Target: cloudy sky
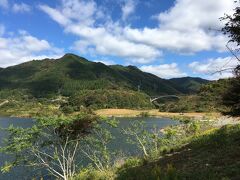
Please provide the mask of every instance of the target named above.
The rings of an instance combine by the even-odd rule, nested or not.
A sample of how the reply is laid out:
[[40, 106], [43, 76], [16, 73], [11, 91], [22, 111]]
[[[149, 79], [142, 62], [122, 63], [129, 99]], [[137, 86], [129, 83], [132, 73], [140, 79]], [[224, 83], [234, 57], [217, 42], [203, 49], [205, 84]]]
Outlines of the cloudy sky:
[[25, 0], [0, 0], [0, 67], [7, 67], [34, 59], [42, 59], [46, 57], [53, 58], [60, 57], [66, 53], [73, 53], [87, 58], [93, 61], [98, 61], [108, 64], [134, 65], [145, 71], [150, 72], [163, 78], [168, 78], [188, 76], [198, 76], [210, 79], [217, 79], [231, 76], [231, 72], [225, 72], [221, 74], [211, 74], [225, 67], [234, 67], [237, 62], [227, 50], [226, 45], [228, 39], [220, 31], [224, 23], [218, 19], [226, 14], [232, 14], [235, 6], [234, 0], [123, 0], [37, 0], [33, 1]]

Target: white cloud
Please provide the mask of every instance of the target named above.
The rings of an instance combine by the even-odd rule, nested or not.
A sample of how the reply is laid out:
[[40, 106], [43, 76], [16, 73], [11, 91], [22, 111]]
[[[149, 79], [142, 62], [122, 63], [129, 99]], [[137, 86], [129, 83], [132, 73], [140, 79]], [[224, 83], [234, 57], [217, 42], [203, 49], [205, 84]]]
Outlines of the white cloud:
[[202, 51], [206, 51], [215, 49], [221, 51], [225, 50], [225, 45], [227, 41], [227, 38], [222, 35], [217, 34], [213, 33], [212, 35], [207, 33], [200, 29], [193, 30], [190, 32], [182, 32], [175, 30], [164, 30], [156, 28], [155, 29], [145, 28], [142, 30], [137, 29], [125, 28], [125, 34], [127, 38], [135, 42], [141, 43], [160, 49], [165, 49], [184, 54], [184, 53], [188, 53], [189, 54]]
[[172, 64], [153, 65], [143, 66], [140, 67], [141, 70], [147, 72], [154, 74], [161, 78], [169, 78], [182, 77], [187, 76], [187, 74], [181, 71], [176, 63], [172, 63]]
[[[155, 16], [159, 22], [157, 26], [153, 28], [147, 27], [141, 28], [134, 28], [129, 25], [124, 26], [121, 19], [113, 22], [109, 15], [102, 11], [93, 0], [88, 1], [84, 0], [62, 0], [61, 5], [54, 8], [41, 4], [40, 9], [47, 13], [51, 18], [62, 26], [65, 32], [77, 35], [79, 38], [72, 47], [80, 52], [90, 52], [93, 54], [108, 55], [121, 57], [128, 61], [139, 63], [150, 63], [162, 56], [163, 50], [168, 50], [182, 54], [191, 54], [203, 51], [226, 51], [225, 45], [229, 39], [217, 30], [221, 29], [223, 23], [218, 19], [226, 13], [232, 13], [235, 5], [233, 1], [227, 0], [218, 0], [218, 3], [214, 0], [209, 0], [203, 3], [202, 0], [177, 0], [172, 8]], [[122, 8], [122, 20], [134, 13], [136, 4], [134, 0], [125, 0], [125, 4]], [[104, 19], [97, 19], [107, 17]]]
[[65, 17], [62, 13], [57, 10], [52, 8], [45, 5], [40, 5], [39, 8], [49, 15], [52, 19], [61, 25], [65, 25], [69, 24], [69, 21], [67, 17]]
[[224, 16], [225, 13], [230, 14], [233, 12], [233, 8], [235, 7], [234, 2], [235, 1], [227, 0], [218, 0], [218, 2], [211, 0], [203, 2], [202, 0], [177, 0], [174, 6], [169, 10], [158, 15], [158, 19], [162, 27], [162, 28], [173, 29], [180, 31], [184, 31], [194, 29], [202, 29], [206, 30], [210, 28], [216, 29], [220, 29], [222, 24], [219, 20], [220, 17]]
[[9, 7], [8, 0], [0, 0], [0, 8], [7, 9]]
[[106, 65], [112, 65], [116, 64], [114, 61], [110, 60], [94, 60], [94, 62], [98, 62], [102, 63]]
[[83, 0], [62, 0], [62, 6], [58, 8], [52, 8], [46, 5], [41, 5], [38, 7], [50, 16], [50, 17], [61, 25], [65, 26], [68, 25], [73, 22], [79, 25], [83, 25], [88, 26], [92, 25], [95, 21], [94, 16], [98, 14], [100, 12], [98, 12], [96, 3], [92, 0], [87, 1]]
[[18, 3], [20, 4], [14, 3], [12, 9], [14, 13], [19, 13], [30, 12], [31, 11], [31, 7], [28, 5], [24, 3]]
[[196, 61], [189, 64], [189, 66], [194, 73], [197, 74], [201, 75], [205, 75], [210, 79], [215, 79], [224, 78], [233, 77], [233, 75], [232, 71], [239, 63], [240, 62], [236, 59], [232, 57], [228, 57], [222, 58], [221, 57], [214, 59], [210, 59], [204, 62], [198, 62]]
[[32, 36], [25, 31], [20, 31], [17, 35], [8, 37], [0, 37], [0, 55], [1, 53], [0, 67], [5, 67], [17, 64], [34, 59], [36, 59], [44, 57], [58, 57], [63, 54], [63, 51], [49, 44], [46, 40], [42, 40]]
[[22, 2], [20, 3], [9, 3], [9, 1], [7, 0], [0, 0], [0, 8], [4, 9], [8, 11], [11, 11], [15, 13], [20, 13], [29, 12], [31, 11], [31, 7], [29, 5]]
[[125, 0], [125, 1], [121, 8], [122, 12], [122, 20], [125, 21], [126, 21], [129, 16], [130, 15], [134, 13], [136, 5], [136, 2], [132, 0]]
[[221, 29], [223, 23], [218, 19], [224, 16], [225, 13], [230, 14], [232, 13], [235, 6], [234, 1], [224, 0], [219, 0], [216, 4], [216, 1], [212, 0], [207, 1], [203, 3], [203, 0], [177, 0], [175, 4], [172, 8], [165, 12], [161, 13], [156, 16], [159, 21], [159, 27], [154, 28], [134, 29], [127, 27], [125, 31], [126, 36], [131, 40], [149, 45], [156, 47], [154, 48], [166, 49], [177, 52], [184, 53], [193, 53], [202, 51], [215, 50], [221, 51], [226, 50], [225, 45], [228, 39], [220, 32], [217, 31]]
[[[143, 62], [150, 62], [162, 55], [161, 51], [153, 47], [143, 44], [130, 41], [123, 36], [122, 32], [123, 28], [119, 24], [118, 22], [114, 23], [110, 20], [103, 25], [96, 26], [97, 22], [95, 16], [101, 12], [94, 1], [89, 1], [79, 0], [81, 1], [71, 0], [67, 1], [63, 0], [61, 7], [57, 8], [52, 8], [45, 5], [41, 5], [40, 8], [42, 10], [50, 16], [54, 20], [64, 27], [65, 32], [74, 34], [80, 37], [81, 41], [76, 41], [73, 46], [73, 49], [77, 50], [82, 53], [85, 52], [90, 53], [88, 52], [96, 53], [102, 55], [107, 55], [118, 56], [130, 59], [140, 63]], [[79, 11], [79, 8], [83, 10]]]
[[93, 17], [95, 14], [96, 16], [97, 10], [98, 12], [96, 3], [92, 0], [85, 1], [83, 0], [63, 0], [63, 3], [64, 5], [62, 9], [62, 13], [68, 18], [74, 20], [75, 20], [79, 23], [86, 25], [92, 25], [94, 22]]
[[[79, 35], [82, 37], [86, 38], [87, 42], [91, 44], [89, 45], [94, 45], [95, 47], [96, 52], [102, 55], [108, 55], [119, 56], [128, 58], [139, 59], [145, 59], [150, 60], [155, 58], [161, 55], [161, 52], [149, 46], [147, 46], [143, 44], [138, 44], [128, 41], [121, 37], [115, 36], [108, 32], [107, 32], [105, 28], [92, 28], [81, 26], [83, 27], [77, 26], [70, 26], [67, 30]], [[78, 49], [78, 46], [79, 42], [75, 42], [75, 49]]]

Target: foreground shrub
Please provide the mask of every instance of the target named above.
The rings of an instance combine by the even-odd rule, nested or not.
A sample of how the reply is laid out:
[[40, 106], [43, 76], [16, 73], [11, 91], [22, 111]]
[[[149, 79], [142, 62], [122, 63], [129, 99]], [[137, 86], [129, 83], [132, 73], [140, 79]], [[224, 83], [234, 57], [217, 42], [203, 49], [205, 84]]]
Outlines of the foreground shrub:
[[4, 167], [1, 168], [2, 172], [7, 172], [11, 170], [14, 166], [31, 166], [34, 168], [43, 168], [47, 170], [51, 175], [59, 179], [70, 180], [75, 174], [78, 169], [77, 156], [77, 152], [81, 149], [80, 142], [88, 135], [99, 119], [96, 115], [92, 114], [88, 114], [88, 112], [82, 112], [75, 117], [69, 118], [62, 117], [40, 118], [38, 119], [33, 127], [29, 128], [17, 128], [10, 126], [7, 130], [9, 134], [8, 138], [5, 142], [5, 146], [0, 149], [3, 152], [11, 155], [14, 157], [12, 161], [6, 163]]

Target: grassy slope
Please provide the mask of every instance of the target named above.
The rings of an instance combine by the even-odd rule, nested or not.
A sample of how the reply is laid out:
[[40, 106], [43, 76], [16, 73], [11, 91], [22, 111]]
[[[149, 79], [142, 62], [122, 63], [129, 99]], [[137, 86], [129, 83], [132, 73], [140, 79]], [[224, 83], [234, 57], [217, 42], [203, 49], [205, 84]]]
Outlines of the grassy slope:
[[126, 169], [121, 170], [119, 174], [117, 179], [130, 179], [134, 180], [157, 179], [200, 179], [198, 180], [207, 179], [217, 179], [215, 180], [224, 179], [240, 179], [240, 125], [236, 125], [234, 126], [226, 126], [220, 129], [216, 130], [212, 130], [204, 133], [192, 139], [189, 144], [177, 149], [172, 153], [167, 155], [155, 162], [148, 163], [144, 165], [135, 167], [131, 167]]

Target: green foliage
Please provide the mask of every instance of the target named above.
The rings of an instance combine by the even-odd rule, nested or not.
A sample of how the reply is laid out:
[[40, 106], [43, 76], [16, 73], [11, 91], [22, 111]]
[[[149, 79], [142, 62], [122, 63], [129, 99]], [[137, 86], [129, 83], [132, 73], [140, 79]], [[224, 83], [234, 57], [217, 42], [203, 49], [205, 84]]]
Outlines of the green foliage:
[[102, 171], [96, 170], [95, 168], [89, 167], [87, 168], [86, 168], [82, 170], [81, 171], [73, 180], [114, 180], [116, 175], [114, 170], [110, 170]]
[[194, 122], [190, 123], [190, 126], [188, 128], [189, 133], [197, 134], [199, 132], [200, 128], [201, 128], [199, 123], [196, 121], [192, 121]]
[[229, 107], [229, 111], [225, 111], [225, 114], [236, 116], [240, 116], [240, 84], [240, 77], [237, 78], [232, 80], [230, 86], [223, 96], [222, 101], [222, 102], [225, 106]]
[[[240, 125], [230, 126], [229, 125], [217, 130], [213, 130], [205, 133], [203, 135], [195, 136], [188, 146], [184, 149], [190, 148], [192, 152], [188, 152], [183, 153], [183, 156], [188, 156], [190, 161], [186, 161], [179, 156], [175, 156], [174, 159], [179, 161], [177, 163], [175, 160], [174, 164], [179, 167], [178, 171], [183, 179], [219, 179], [223, 178], [234, 179], [239, 176], [239, 156], [237, 155], [240, 149], [239, 143], [237, 143], [239, 138], [240, 132]], [[198, 162], [195, 165], [194, 162]], [[186, 168], [180, 168], [184, 166]], [[196, 172], [196, 167], [198, 169]]]
[[222, 29], [223, 33], [228, 35], [228, 36], [231, 40], [229, 41], [237, 43], [237, 45], [240, 45], [240, 29], [239, 24], [240, 14], [239, 5], [239, 1], [234, 1], [236, 2], [238, 7], [235, 10], [234, 14], [228, 15], [224, 15], [226, 16], [222, 18], [222, 20], [227, 21], [224, 28]]
[[69, 97], [68, 102], [69, 103], [66, 103], [62, 104], [61, 109], [66, 113], [74, 111], [78, 111], [82, 108], [80, 107], [85, 107], [94, 109], [107, 108], [140, 108], [138, 109], [145, 108], [152, 108], [153, 106], [150, 102], [148, 96], [142, 93], [133, 91], [117, 90], [83, 90]]
[[114, 138], [109, 130], [111, 128], [116, 128], [118, 123], [116, 120], [112, 119], [105, 119], [102, 123], [97, 125], [93, 128], [92, 127], [91, 133], [90, 135], [85, 137], [82, 142], [81, 145], [82, 146], [81, 151], [91, 162], [91, 163], [94, 167], [100, 171], [104, 171], [112, 167], [114, 162], [117, 157], [117, 152], [116, 154], [115, 150], [110, 150], [109, 147], [110, 143], [114, 140]]
[[181, 113], [188, 112], [203, 112], [226, 111], [228, 108], [228, 106], [222, 104], [222, 97], [224, 93], [226, 93], [227, 90], [231, 84], [232, 79], [221, 79], [223, 80], [214, 81], [205, 85], [201, 86], [200, 90], [199, 90], [198, 94], [194, 95], [186, 96], [181, 96], [179, 100], [177, 101], [173, 101], [161, 102], [160, 107], [159, 106], [160, 111], [177, 112]]
[[138, 166], [143, 164], [143, 160], [137, 157], [130, 157], [128, 158], [127, 158], [121, 168], [122, 169], [126, 169]]
[[136, 145], [137, 149], [139, 149], [146, 159], [147, 158], [154, 158], [159, 155], [159, 149], [162, 142], [161, 139], [161, 134], [160, 130], [155, 127], [152, 128], [151, 132], [148, 131], [144, 122], [140, 121], [135, 121], [131, 123], [129, 127], [122, 129], [123, 134], [126, 136], [127, 142], [132, 144]]
[[[36, 151], [36, 146], [35, 142], [41, 137], [48, 137], [46, 141], [40, 141], [41, 147], [48, 147], [52, 145], [57, 148], [56, 137], [60, 137], [62, 144], [67, 137], [73, 140], [77, 137], [81, 139], [78, 154], [82, 157], [84, 156], [90, 159], [91, 163], [86, 167], [82, 168], [78, 168], [78, 172], [73, 179], [99, 180], [128, 179], [138, 180], [153, 179], [167, 180], [188, 179], [213, 179], [237, 177], [239, 171], [238, 154], [240, 149], [238, 141], [239, 140], [240, 126], [226, 126], [218, 130], [213, 130], [210, 123], [188, 119], [182, 125], [168, 127], [161, 131], [153, 127], [151, 131], [146, 131], [145, 125], [139, 121], [133, 122], [131, 126], [123, 130], [126, 136], [126, 140], [137, 145], [145, 156], [131, 157], [124, 157], [122, 165], [115, 166], [116, 159], [116, 153], [109, 148], [109, 143], [115, 139], [109, 131], [109, 127], [115, 128], [119, 124], [113, 119], [102, 119], [99, 124], [95, 116], [90, 114], [90, 112], [83, 112], [78, 116], [72, 119], [60, 118], [43, 118], [39, 119], [39, 125], [32, 128], [26, 129], [9, 127], [10, 135], [10, 140], [7, 149], [2, 149], [6, 152], [11, 152], [18, 153], [18, 160], [13, 163], [6, 163], [1, 171], [6, 172], [13, 166], [22, 162], [30, 164], [34, 161], [30, 158], [25, 159], [25, 156], [20, 156], [24, 149], [29, 154]], [[56, 133], [50, 133], [54, 138], [49, 140], [50, 131], [41, 131], [41, 128], [51, 130], [52, 127]], [[58, 155], [57, 151], [54, 151], [53, 157], [57, 159]], [[30, 148], [34, 145], [34, 149]]]
[[[182, 130], [175, 127], [176, 133], [171, 133], [171, 136], [179, 136], [178, 141], [181, 140], [179, 148], [176, 144], [174, 150], [169, 152], [167, 156], [162, 156], [158, 161], [154, 161], [147, 163], [130, 163], [130, 166], [122, 166], [117, 172], [117, 179], [130, 179], [134, 180], [157, 179], [214, 179], [237, 179], [239, 176], [239, 153], [240, 147], [238, 142], [240, 133], [240, 125], [230, 126], [225, 126], [220, 129], [203, 130], [205, 125], [203, 125], [203, 129], [199, 130], [205, 133], [194, 135], [194, 131], [186, 136], [181, 132]], [[189, 125], [184, 125], [186, 133], [188, 130]], [[180, 139], [186, 139], [184, 141]]]
[[195, 119], [193, 117], [183, 116], [176, 116], [171, 119], [177, 120], [184, 124], [187, 124], [193, 121]]
[[150, 116], [149, 112], [142, 112], [138, 115], [141, 117], [149, 117]]
[[[231, 85], [226, 93], [224, 94], [223, 99], [223, 104], [230, 107], [230, 110], [226, 113], [235, 116], [239, 116], [240, 114], [240, 97], [239, 93], [240, 89], [240, 64], [239, 64], [235, 67], [234, 71], [236, 78], [237, 79], [233, 79]], [[240, 21], [240, 14], [239, 1], [234, 1], [237, 5], [233, 14], [225, 15], [226, 16], [222, 18], [222, 20], [227, 21], [224, 28], [222, 30], [224, 34], [228, 35], [229, 39], [230, 38], [229, 42], [233, 42], [237, 44], [236, 52], [237, 51], [239, 51], [240, 39], [240, 29], [239, 25]], [[235, 57], [239, 61], [238, 57], [237, 56], [234, 51], [236, 51], [231, 49], [231, 51]]]
[[155, 164], [153, 167], [150, 165], [143, 165], [135, 167], [132, 167], [128, 169], [121, 169], [118, 171], [117, 180], [123, 180], [127, 179], [132, 180], [172, 180], [179, 180], [176, 169], [171, 165], [168, 165], [166, 169], [162, 169], [159, 165]]
[[76, 152], [79, 150], [80, 146], [79, 147], [80, 142], [85, 136], [89, 134], [91, 129], [97, 124], [98, 118], [97, 116], [84, 111], [75, 117], [70, 118], [61, 117], [57, 117], [39, 118], [36, 122], [34, 126], [30, 128], [16, 128], [12, 126], [6, 129], [8, 131], [9, 135], [5, 142], [5, 147], [0, 148], [1, 152], [13, 155], [14, 157], [13, 161], [6, 163], [4, 167], [2, 167], [2, 172], [8, 172], [12, 167], [20, 165], [26, 166], [30, 166], [42, 168], [46, 168], [53, 176], [67, 180], [74, 176], [77, 167], [76, 162]]
[[[83, 106], [95, 109], [100, 108], [132, 108], [136, 109], [147, 108], [153, 108], [152, 104], [149, 100], [149, 95], [175, 94], [194, 93], [199, 89], [200, 84], [204, 84], [209, 81], [195, 78], [181, 78], [170, 80], [165, 80], [149, 73], [143, 72], [136, 67], [132, 66], [125, 67], [120, 65], [112, 66], [107, 66], [101, 63], [91, 62], [81, 57], [71, 54], [67, 54], [59, 59], [45, 59], [41, 61], [35, 61], [35, 60], [11, 67], [1, 69], [0, 74], [0, 102], [7, 100], [12, 100], [5, 108], [0, 105], [0, 114], [14, 114], [18, 112], [24, 116], [30, 116], [45, 113], [43, 114], [49, 115], [51, 111], [47, 106], [54, 103], [49, 102], [49, 99], [53, 100], [59, 97], [66, 97], [64, 102], [61, 103], [61, 110], [65, 113], [69, 114], [79, 110], [79, 107]], [[44, 106], [38, 109], [37, 103], [40, 103]], [[61, 113], [55, 111], [51, 114]], [[69, 96], [69, 102], [66, 101]], [[58, 103], [55, 107], [59, 107]], [[28, 112], [32, 109], [33, 112]], [[32, 106], [35, 108], [28, 108]]]
[[201, 86], [209, 83], [209, 81], [204, 79], [198, 78], [186, 77], [182, 77], [184, 78], [176, 78], [170, 79], [170, 81], [175, 84], [173, 84], [175, 88], [179, 90], [181, 92], [185, 94], [194, 94], [200, 90]]
[[[125, 67], [121, 66], [107, 66], [101, 63], [91, 62], [81, 57], [71, 54], [67, 54], [59, 59], [54, 60], [52, 59], [47, 59], [40, 61], [32, 61], [15, 66], [1, 69], [0, 74], [0, 90], [9, 89], [27, 89], [30, 94], [36, 97], [51, 97], [55, 95], [60, 95], [69, 96], [76, 93], [77, 91], [81, 90], [114, 89], [112, 90], [120, 89], [137, 91], [139, 84], [141, 92], [151, 95], [186, 93], [187, 86], [182, 92], [177, 84], [168, 80], [165, 80], [151, 74], [143, 72], [134, 66], [129, 66]], [[183, 82], [193, 81], [197, 84], [205, 83], [205, 81], [201, 81], [189, 78]], [[196, 89], [191, 87], [191, 92], [196, 92]], [[181, 79], [177, 80], [181, 82]]]
[[13, 116], [36, 117], [41, 116], [54, 116], [59, 115], [59, 117], [62, 113], [59, 109], [60, 104], [61, 104], [66, 101], [64, 97], [60, 96], [53, 98], [36, 98], [34, 97], [26, 91], [11, 90], [7, 91], [8, 90], [2, 90], [4, 91], [0, 91], [0, 115]]

